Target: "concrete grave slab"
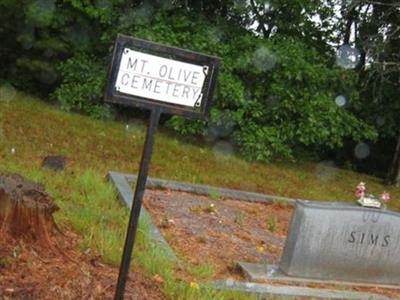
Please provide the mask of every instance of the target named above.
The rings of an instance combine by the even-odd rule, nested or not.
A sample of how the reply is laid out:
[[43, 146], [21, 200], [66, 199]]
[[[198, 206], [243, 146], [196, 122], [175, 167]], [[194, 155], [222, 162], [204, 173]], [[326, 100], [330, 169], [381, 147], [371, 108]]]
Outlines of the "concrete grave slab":
[[[177, 191], [188, 192], [196, 194], [205, 195], [209, 195], [212, 191], [224, 198], [230, 198], [252, 202], [271, 203], [275, 201], [280, 201], [294, 205], [296, 201], [295, 199], [284, 197], [244, 191], [231, 189], [222, 188], [205, 185], [174, 181], [148, 177], [147, 181], [146, 186], [150, 188], [154, 188], [169, 189]], [[108, 176], [121, 176], [125, 177], [128, 182], [135, 182], [137, 177], [136, 175], [123, 173], [114, 172], [110, 171]]]
[[333, 280], [315, 279], [300, 277], [289, 276], [280, 269], [278, 265], [253, 263], [237, 261], [236, 264], [240, 269], [243, 273], [247, 279], [253, 282], [263, 282], [267, 281], [271, 282], [298, 283], [304, 283], [329, 284], [343, 286], [348, 286], [352, 287], [356, 286], [363, 287], [375, 287], [395, 289], [400, 289], [400, 286], [379, 284], [354, 282]]
[[383, 300], [390, 299], [385, 296], [371, 293], [358, 292], [338, 290], [313, 288], [282, 285], [273, 285], [249, 282], [242, 282], [229, 279], [227, 280], [217, 281], [211, 284], [214, 289], [242, 291], [259, 295], [261, 299], [269, 299], [272, 297], [275, 299], [299, 299], [300, 296], [308, 299], [346, 299], [369, 300]]
[[[109, 181], [116, 187], [119, 199], [123, 205], [130, 209], [132, 205], [133, 195], [134, 195], [131, 187], [125, 176], [123, 174], [115, 172], [109, 172], [107, 176]], [[164, 238], [158, 228], [154, 224], [152, 220], [150, 215], [142, 205], [140, 215], [140, 220], [146, 223], [149, 227], [149, 234], [152, 240], [161, 246], [161, 247], [172, 261], [179, 261], [175, 253]]]
[[[285, 285], [278, 286], [251, 282], [240, 282], [229, 279], [224, 281], [217, 281], [210, 284], [214, 289], [228, 289], [237, 290], [260, 295], [261, 299], [266, 299], [270, 296], [276, 299], [298, 299], [299, 297], [323, 299], [390, 299], [384, 296], [370, 293], [368, 293], [300, 287]], [[283, 197], [278, 197], [260, 194], [217, 188], [201, 185], [195, 185], [184, 183], [153, 178], [148, 178], [147, 187], [158, 188], [165, 188], [173, 190], [208, 195], [210, 190], [219, 192], [221, 196], [245, 201], [264, 202], [269, 202]], [[354, 285], [354, 283], [330, 280], [318, 280], [307, 278], [289, 276], [282, 271], [279, 266], [271, 265], [255, 264], [240, 262], [239, 264], [248, 278], [253, 281], [263, 280], [267, 279], [288, 282], [292, 281], [305, 283], [310, 282], [330, 283], [344, 285]], [[113, 183], [116, 187], [120, 201], [127, 207], [131, 207], [133, 196], [131, 185], [136, 179], [135, 175], [113, 172], [109, 172], [107, 176], [110, 182]], [[163, 237], [157, 227], [153, 223], [149, 214], [143, 206], [140, 218], [150, 225], [150, 236], [155, 241], [170, 255], [172, 260], [179, 261], [174, 252]], [[355, 283], [360, 286], [377, 286], [373, 284]], [[295, 200], [284, 198], [280, 199], [294, 204]], [[378, 285], [384, 287], [397, 288], [393, 286]]]

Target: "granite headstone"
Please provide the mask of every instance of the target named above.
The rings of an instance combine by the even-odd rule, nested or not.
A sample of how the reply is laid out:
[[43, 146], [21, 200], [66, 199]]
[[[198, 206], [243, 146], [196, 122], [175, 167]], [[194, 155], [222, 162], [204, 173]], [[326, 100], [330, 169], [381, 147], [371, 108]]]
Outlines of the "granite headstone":
[[309, 278], [396, 285], [400, 283], [400, 214], [389, 210], [366, 208], [344, 203], [331, 203], [304, 201], [297, 200], [284, 250], [279, 267], [285, 273], [290, 276]]

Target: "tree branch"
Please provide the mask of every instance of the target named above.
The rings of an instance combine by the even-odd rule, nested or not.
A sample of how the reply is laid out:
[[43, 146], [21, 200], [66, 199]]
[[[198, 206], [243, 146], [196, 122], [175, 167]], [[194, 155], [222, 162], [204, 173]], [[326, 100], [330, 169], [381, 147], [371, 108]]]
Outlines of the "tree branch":
[[251, 0], [250, 2], [252, 9], [253, 12], [256, 16], [256, 18], [259, 24], [257, 28], [257, 30], [260, 30], [260, 28], [262, 32], [264, 37], [268, 37], [268, 32], [265, 27], [265, 23], [262, 17], [259, 12], [257, 7], [254, 1], [255, 0]]

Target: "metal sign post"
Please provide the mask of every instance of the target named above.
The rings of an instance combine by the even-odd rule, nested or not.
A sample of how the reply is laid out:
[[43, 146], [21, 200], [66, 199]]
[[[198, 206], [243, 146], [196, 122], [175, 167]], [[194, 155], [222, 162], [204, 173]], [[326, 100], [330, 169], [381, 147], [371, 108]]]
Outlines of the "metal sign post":
[[124, 295], [126, 280], [127, 280], [132, 254], [141, 207], [147, 178], [149, 165], [151, 158], [155, 135], [159, 122], [161, 110], [160, 108], [156, 108], [151, 111], [151, 115], [147, 130], [146, 138], [141, 160], [139, 172], [137, 179], [135, 192], [130, 215], [124, 248], [119, 273], [118, 281], [115, 294], [115, 299], [122, 300]]
[[186, 50], [166, 46], [122, 35], [118, 35], [114, 48], [113, 55], [105, 97], [105, 101], [108, 102], [150, 109], [151, 115], [147, 130], [146, 138], [141, 160], [130, 216], [115, 295], [115, 300], [123, 300], [125, 287], [129, 271], [141, 207], [147, 179], [149, 165], [153, 148], [155, 133], [157, 129], [161, 113], [180, 115], [188, 118], [206, 120], [210, 109], [211, 99], [215, 85], [219, 67], [219, 59], [214, 57]]

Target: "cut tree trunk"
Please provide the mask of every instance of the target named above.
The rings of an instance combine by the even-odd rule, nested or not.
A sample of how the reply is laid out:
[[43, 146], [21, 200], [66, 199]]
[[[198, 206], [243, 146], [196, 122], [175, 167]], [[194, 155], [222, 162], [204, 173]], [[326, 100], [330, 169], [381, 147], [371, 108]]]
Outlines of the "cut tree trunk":
[[386, 183], [389, 184], [399, 187], [400, 185], [400, 135], [399, 135], [394, 155], [387, 178]]
[[28, 180], [17, 174], [0, 174], [0, 236], [7, 235], [15, 239], [23, 239], [29, 242], [34, 242], [46, 247], [53, 247], [52, 237], [58, 230], [52, 214], [59, 208], [53, 202], [51, 198], [45, 191], [42, 185]]

